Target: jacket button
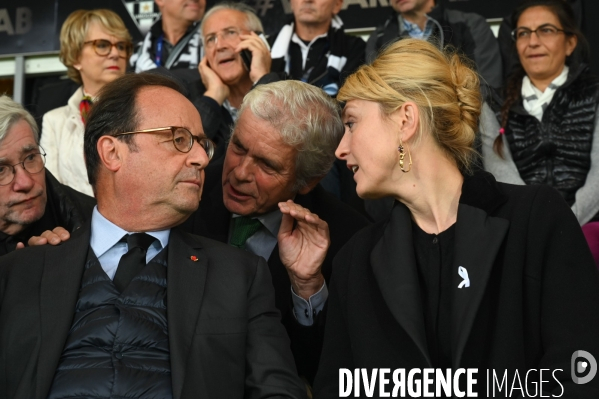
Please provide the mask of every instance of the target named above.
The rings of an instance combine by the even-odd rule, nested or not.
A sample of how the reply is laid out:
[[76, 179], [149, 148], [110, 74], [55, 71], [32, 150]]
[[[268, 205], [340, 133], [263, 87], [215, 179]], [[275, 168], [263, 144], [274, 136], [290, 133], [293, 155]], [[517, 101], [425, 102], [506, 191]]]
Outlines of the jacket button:
[[116, 352], [115, 355], [116, 358], [120, 360], [124, 357], [123, 356], [121, 352]]

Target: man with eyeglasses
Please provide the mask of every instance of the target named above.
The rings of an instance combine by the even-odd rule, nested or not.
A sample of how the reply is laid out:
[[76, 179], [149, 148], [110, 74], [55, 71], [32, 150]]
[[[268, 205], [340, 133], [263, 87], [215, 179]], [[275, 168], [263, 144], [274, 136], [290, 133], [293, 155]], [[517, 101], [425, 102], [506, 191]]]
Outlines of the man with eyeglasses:
[[239, 108], [244, 97], [255, 85], [280, 80], [282, 75], [275, 73], [270, 73], [271, 67], [270, 49], [265, 39], [260, 34], [263, 30], [261, 22], [252, 8], [243, 3], [225, 3], [216, 5], [209, 10], [202, 21], [200, 28], [203, 40], [205, 55], [199, 65], [199, 70], [205, 91], [193, 101], [201, 115], [205, 133], [217, 144], [216, 159], [223, 157], [232, 124], [237, 120]]
[[[130, 64], [136, 73], [161, 67], [171, 70], [181, 69], [196, 70], [201, 56], [201, 43], [199, 31], [199, 23], [204, 13], [206, 4], [205, 0], [154, 0], [161, 13], [161, 17], [153, 24], [142, 42], [138, 44], [136, 51], [130, 59]], [[145, 6], [140, 3], [140, 8]]]
[[90, 216], [96, 200], [59, 183], [45, 168], [45, 155], [38, 142], [38, 129], [34, 119], [23, 107], [5, 95], [0, 98], [0, 255], [4, 255], [28, 244], [30, 238], [61, 227], [59, 235], [65, 236], [82, 226]]
[[198, 208], [204, 182], [204, 171], [214, 150], [212, 142], [204, 136], [200, 115], [175, 82], [158, 75], [144, 73], [127, 75], [105, 86], [89, 116], [84, 141], [87, 171], [98, 202], [90, 222], [61, 245], [27, 248], [0, 258], [0, 378], [3, 396], [14, 398], [124, 397], [139, 398], [305, 398], [305, 389], [296, 374], [288, 338], [277, 313], [268, 267], [262, 258], [203, 237], [190, 235], [176, 228]]

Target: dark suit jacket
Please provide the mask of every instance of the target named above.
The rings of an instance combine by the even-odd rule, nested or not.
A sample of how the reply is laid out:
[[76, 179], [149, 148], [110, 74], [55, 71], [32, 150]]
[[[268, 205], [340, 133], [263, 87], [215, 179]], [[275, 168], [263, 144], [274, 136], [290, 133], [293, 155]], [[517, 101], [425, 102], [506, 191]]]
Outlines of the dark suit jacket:
[[[268, 261], [275, 292], [275, 304], [282, 314], [282, 321], [289, 334], [298, 372], [312, 383], [318, 365], [324, 329], [325, 311], [320, 313], [311, 327], [302, 326], [296, 320], [292, 310], [293, 306], [290, 289], [291, 285], [287, 271], [280, 259], [278, 244], [274, 249]], [[317, 215], [329, 224], [331, 244], [322, 266], [322, 272], [328, 284], [332, 269], [332, 260], [340, 248], [359, 230], [369, 224], [363, 215], [334, 198], [319, 185], [307, 195], [297, 195], [294, 201]], [[231, 214], [224, 206], [221, 180], [223, 163], [218, 162], [206, 168], [206, 180], [200, 208], [180, 227], [192, 233], [206, 236], [227, 244]]]
[[[168, 259], [167, 312], [173, 394], [173, 398], [252, 398], [275, 397], [296, 398], [305, 397], [305, 389], [296, 374], [287, 336], [279, 321], [279, 314], [275, 307], [268, 269], [263, 259], [202, 237], [193, 236], [173, 228], [169, 241]], [[90, 231], [89, 225], [61, 246], [30, 247], [0, 258], [0, 397], [30, 399], [47, 397], [72, 322], [89, 244]]]
[[[564, 369], [554, 375], [561, 380], [567, 398], [599, 398], [599, 377], [585, 385], [575, 385], [570, 378], [571, 356], [576, 350], [586, 350], [599, 360], [599, 281], [590, 252], [574, 215], [558, 193], [548, 186], [519, 186], [497, 183], [492, 175], [483, 172], [465, 180], [462, 190], [455, 229], [453, 284], [456, 288], [452, 297], [452, 368], [478, 368], [478, 397], [486, 397], [486, 369], [509, 370], [508, 386], [512, 385], [515, 372], [519, 370], [523, 385], [528, 369]], [[411, 214], [403, 204], [396, 203], [390, 219], [372, 226], [355, 235], [340, 252], [335, 260], [330, 292], [325, 339], [319, 371], [315, 384], [315, 398], [338, 398], [339, 368], [377, 368], [404, 369], [434, 367], [429, 359], [419, 281], [412, 239]], [[543, 390], [559, 397], [561, 389], [550, 373], [544, 373]], [[467, 269], [471, 287], [458, 289], [462, 279], [458, 274], [458, 265]], [[514, 397], [522, 392], [515, 390]]]

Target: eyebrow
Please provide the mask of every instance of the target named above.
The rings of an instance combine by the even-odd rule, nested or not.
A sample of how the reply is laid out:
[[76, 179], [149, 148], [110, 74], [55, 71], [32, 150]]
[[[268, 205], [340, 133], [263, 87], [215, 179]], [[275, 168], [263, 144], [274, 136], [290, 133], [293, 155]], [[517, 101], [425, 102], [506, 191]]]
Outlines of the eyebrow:
[[[29, 144], [24, 146], [20, 149], [19, 155], [21, 155], [39, 149], [39, 145]], [[8, 158], [4, 157], [5, 158], [0, 158], [0, 163], [4, 163], [4, 164], [8, 163]]]
[[[278, 162], [274, 160], [255, 155], [251, 156], [258, 161], [263, 163], [278, 172], [282, 171], [282, 165]], [[247, 149], [241, 142], [235, 134], [231, 137], [231, 142], [245, 151], [247, 151]]]

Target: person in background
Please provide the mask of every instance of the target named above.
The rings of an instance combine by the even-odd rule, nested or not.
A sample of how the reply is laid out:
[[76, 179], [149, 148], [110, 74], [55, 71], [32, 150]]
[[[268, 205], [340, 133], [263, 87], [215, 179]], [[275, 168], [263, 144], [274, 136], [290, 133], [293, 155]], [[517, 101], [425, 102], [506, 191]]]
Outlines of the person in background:
[[[480, 370], [507, 370], [506, 381], [522, 381], [527, 392], [538, 392], [541, 378], [543, 395], [589, 398], [599, 397], [599, 378], [579, 385], [571, 378], [572, 355], [581, 349], [599, 358], [599, 278], [578, 222], [557, 191], [545, 185], [527, 186], [499, 183], [486, 171], [472, 172], [473, 148], [482, 104], [478, 75], [455, 54], [447, 54], [423, 40], [405, 39], [388, 46], [371, 65], [364, 66], [348, 78], [336, 97], [345, 103], [343, 118], [347, 130], [335, 154], [353, 170], [358, 194], [363, 198], [395, 197], [396, 201], [389, 218], [364, 229], [354, 236], [335, 257], [331, 279], [323, 350], [315, 385], [314, 399], [339, 397], [341, 370], [361, 369], [369, 376], [383, 367], [393, 370], [449, 369], [454, 382], [460, 375], [457, 369], [479, 369], [471, 390], [484, 398], [493, 377]], [[434, 376], [431, 384], [423, 372], [409, 389], [426, 384], [429, 392], [441, 392], [447, 397], [463, 396], [464, 384], [452, 385], [449, 391]], [[378, 377], [372, 387], [376, 398], [393, 389]], [[553, 376], [543, 376], [541, 369], [553, 370]], [[530, 370], [525, 381], [521, 376], [522, 370]]]
[[391, 5], [395, 12], [369, 36], [366, 48], [366, 55], [367, 61], [372, 61], [381, 48], [399, 38], [409, 37], [427, 40], [435, 44], [441, 49], [450, 44], [462, 52], [475, 63], [476, 68], [482, 79], [481, 84], [484, 96], [488, 93], [487, 86], [498, 89], [502, 84], [501, 57], [497, 41], [485, 19], [477, 14], [448, 9], [439, 0], [392, 0]]
[[152, 26], [142, 42], [138, 44], [136, 51], [130, 59], [130, 64], [136, 73], [153, 69], [159, 67], [163, 67], [167, 69], [190, 69], [196, 71], [201, 57], [201, 42], [199, 30], [199, 23], [204, 13], [206, 5], [205, 0], [154, 0], [161, 12], [161, 17]]
[[[290, 4], [293, 11], [293, 20], [283, 27], [273, 39], [271, 53], [272, 59], [271, 72], [284, 72], [293, 79], [300, 80], [321, 88], [331, 96], [336, 95], [345, 78], [363, 64], [365, 59], [365, 43], [360, 37], [347, 35], [343, 28], [343, 22], [337, 15], [343, 5], [343, 0], [292, 0]], [[355, 194], [355, 184], [350, 173], [340, 161], [335, 161], [331, 170], [320, 183], [325, 189], [366, 215], [364, 204]]]
[[519, 63], [509, 79], [501, 97], [497, 92], [490, 106], [485, 106], [481, 122], [483, 137], [483, 160], [485, 169], [494, 174], [498, 181], [515, 184], [545, 184], [555, 188], [569, 205], [580, 223], [599, 266], [599, 166], [599, 78], [590, 74], [588, 67], [589, 52], [587, 42], [577, 26], [572, 9], [567, 2], [560, 0], [528, 0], [515, 10], [512, 17], [513, 33], [513, 44], [519, 56]]
[[125, 74], [128, 60], [132, 50], [131, 37], [120, 17], [112, 11], [105, 9], [78, 10], [70, 14], [61, 28], [60, 39], [61, 46], [60, 55], [61, 62], [66, 66], [69, 77], [82, 86], [72, 95], [66, 106], [60, 107], [46, 113], [43, 118], [41, 139], [40, 143], [46, 152], [48, 159], [47, 168], [60, 182], [93, 197], [93, 190], [87, 179], [83, 154], [83, 138], [86, 119], [92, 105], [100, 89], [106, 84]]
[[[230, 3], [226, 2], [217, 4], [208, 11], [202, 21], [200, 28], [205, 54], [199, 65], [203, 92], [198, 95], [193, 95], [193, 101], [202, 116], [202, 120], [205, 132], [217, 145], [215, 160], [223, 156], [233, 123], [237, 120], [240, 106], [244, 97], [255, 85], [280, 80], [282, 76], [271, 72], [271, 59], [269, 45], [254, 32], [263, 32], [262, 23], [251, 7], [243, 3]], [[241, 55], [244, 50], [250, 59], [250, 65], [246, 65]]]
[[46, 155], [39, 145], [38, 128], [32, 116], [21, 106], [4, 94], [0, 99], [0, 256], [27, 245], [31, 237], [39, 236], [45, 231], [53, 231], [60, 227], [58, 235], [53, 243], [59, 243], [63, 239], [68, 239], [71, 233], [82, 226], [90, 218], [96, 200], [59, 183], [44, 166]]
[[293, 12], [293, 20], [282, 28], [272, 41], [271, 55], [273, 60], [271, 70], [275, 72], [285, 72], [292, 78], [320, 87], [331, 96], [335, 96], [345, 77], [354, 72], [364, 61], [365, 43], [360, 37], [347, 35], [344, 31], [342, 21], [337, 15], [343, 5], [343, 0], [291, 0], [290, 4]]

